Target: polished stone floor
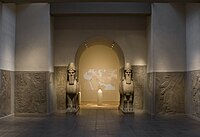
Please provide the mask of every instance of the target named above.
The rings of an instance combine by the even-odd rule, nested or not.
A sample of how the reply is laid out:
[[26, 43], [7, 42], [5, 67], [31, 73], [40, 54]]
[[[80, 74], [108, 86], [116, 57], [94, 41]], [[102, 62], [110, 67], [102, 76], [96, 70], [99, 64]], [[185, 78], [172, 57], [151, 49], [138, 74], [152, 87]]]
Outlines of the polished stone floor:
[[133, 114], [124, 115], [115, 109], [111, 110], [107, 109], [83, 109], [76, 115], [69, 115], [63, 114], [45, 117], [11, 117], [5, 118], [0, 120], [0, 137], [200, 137], [200, 121], [196, 121], [187, 117], [183, 115], [169, 116], [151, 117], [141, 112], [136, 112], [133, 116]]

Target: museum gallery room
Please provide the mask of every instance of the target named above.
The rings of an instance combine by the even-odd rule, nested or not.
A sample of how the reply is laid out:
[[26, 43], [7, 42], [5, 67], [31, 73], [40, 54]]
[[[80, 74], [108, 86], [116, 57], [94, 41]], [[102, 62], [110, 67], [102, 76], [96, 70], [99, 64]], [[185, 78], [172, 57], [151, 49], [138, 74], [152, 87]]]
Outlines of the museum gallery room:
[[0, 137], [200, 137], [200, 4], [198, 0], [98, 0], [0, 0]]

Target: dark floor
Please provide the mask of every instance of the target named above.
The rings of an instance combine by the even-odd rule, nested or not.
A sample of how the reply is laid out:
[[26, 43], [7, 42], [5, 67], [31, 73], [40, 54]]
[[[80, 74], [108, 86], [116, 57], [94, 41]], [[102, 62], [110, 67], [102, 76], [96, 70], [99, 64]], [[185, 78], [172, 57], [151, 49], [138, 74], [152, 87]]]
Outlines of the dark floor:
[[76, 115], [60, 115], [45, 117], [13, 117], [5, 118], [0, 120], [0, 137], [63, 137], [200, 137], [200, 121], [196, 121], [186, 117], [182, 115], [172, 116], [165, 116], [153, 118], [147, 115], [137, 112], [135, 115], [131, 114], [125, 115], [121, 113], [117, 110], [89, 109], [91, 110], [83, 109]]

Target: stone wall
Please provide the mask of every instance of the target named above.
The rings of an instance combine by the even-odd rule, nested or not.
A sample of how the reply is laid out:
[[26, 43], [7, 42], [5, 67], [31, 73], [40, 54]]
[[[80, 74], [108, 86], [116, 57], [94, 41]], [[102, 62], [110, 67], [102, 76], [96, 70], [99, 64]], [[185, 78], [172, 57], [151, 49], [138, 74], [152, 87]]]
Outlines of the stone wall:
[[47, 96], [48, 92], [48, 88], [49, 72], [42, 72], [22, 71], [17, 71], [15, 74], [15, 112], [16, 114], [21, 113], [47, 113], [48, 111], [47, 106], [48, 102], [48, 98]]
[[55, 85], [55, 89], [57, 100], [57, 106], [56, 104], [57, 110], [65, 110], [66, 108], [66, 90], [67, 74], [67, 67], [65, 66], [61, 67], [63, 66], [59, 67], [54, 67], [55, 77], [54, 76]]
[[144, 99], [143, 101], [144, 96], [143, 96], [145, 88], [146, 72], [146, 66], [133, 66], [133, 75], [134, 91], [134, 108], [137, 109], [143, 109], [143, 103]]
[[185, 99], [185, 73], [179, 72], [162, 72], [158, 73], [155, 73], [155, 90], [156, 108], [156, 113], [181, 113], [185, 112], [185, 103], [184, 105]]
[[186, 85], [185, 87], [186, 73], [184, 72], [155, 72], [151, 73], [148, 73], [147, 78], [147, 86], [145, 94], [145, 110], [149, 113], [154, 115], [156, 114], [160, 114], [179, 113], [184, 113], [185, 111], [185, 93]]
[[190, 83], [189, 81], [188, 90], [190, 95], [188, 96], [191, 97], [190, 102], [188, 102], [190, 105], [191, 112], [190, 112], [192, 116], [200, 118], [200, 70], [196, 70], [198, 71], [194, 71], [188, 72], [188, 79], [192, 81]]
[[200, 44], [199, 46], [200, 41], [199, 37], [200, 33], [200, 3], [187, 3], [186, 6], [186, 46], [187, 68], [187, 72], [188, 70], [187, 77], [187, 81], [186, 100], [186, 114], [189, 115], [189, 116], [199, 120], [200, 118], [200, 60], [199, 62], [200, 56]]
[[147, 73], [147, 77], [146, 81], [147, 79], [146, 89], [144, 95], [144, 104], [145, 102], [144, 106], [144, 109], [147, 113], [152, 114], [154, 113], [154, 107], [153, 109], [154, 103], [154, 73]]
[[9, 71], [4, 70], [0, 70], [0, 117], [6, 116], [10, 114], [11, 114], [11, 72]]
[[54, 91], [54, 72], [49, 72], [48, 75], [48, 79], [47, 77], [48, 83], [47, 82], [48, 91], [47, 89], [48, 93], [48, 112], [51, 113], [55, 112], [56, 110], [56, 93]]

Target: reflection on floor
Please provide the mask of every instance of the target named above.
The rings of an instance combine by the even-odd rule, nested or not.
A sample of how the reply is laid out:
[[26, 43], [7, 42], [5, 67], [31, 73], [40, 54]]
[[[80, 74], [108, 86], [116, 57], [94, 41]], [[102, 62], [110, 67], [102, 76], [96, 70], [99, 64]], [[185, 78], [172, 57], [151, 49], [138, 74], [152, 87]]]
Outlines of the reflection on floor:
[[104, 102], [100, 105], [97, 105], [97, 103], [91, 102], [81, 102], [80, 108], [83, 109], [118, 109], [119, 103], [117, 102]]
[[77, 115], [69, 115], [63, 114], [59, 116], [39, 117], [13, 117], [5, 118], [0, 120], [0, 136], [3, 137], [200, 137], [200, 122], [190, 119], [183, 115], [172, 116], [152, 117], [143, 113], [139, 113], [124, 115], [119, 111], [115, 109], [81, 109]]

